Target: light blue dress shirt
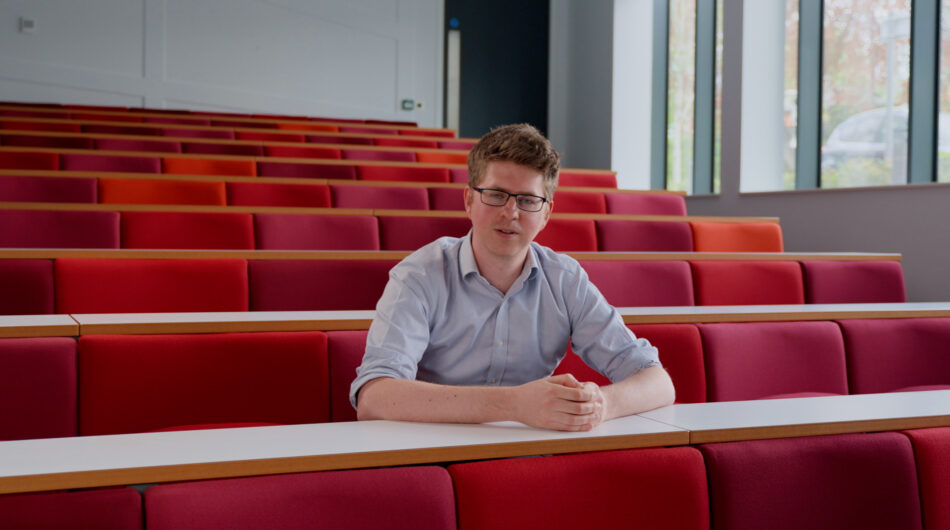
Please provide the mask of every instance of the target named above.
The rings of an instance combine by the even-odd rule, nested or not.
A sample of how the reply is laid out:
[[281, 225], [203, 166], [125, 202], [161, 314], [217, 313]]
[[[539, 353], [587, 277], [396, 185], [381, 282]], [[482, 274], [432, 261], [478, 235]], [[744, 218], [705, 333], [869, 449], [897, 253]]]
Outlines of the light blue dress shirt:
[[369, 330], [364, 358], [350, 389], [350, 399], [355, 408], [357, 391], [367, 382], [380, 376], [450, 385], [514, 386], [551, 375], [565, 354], [569, 339], [575, 352], [589, 365], [615, 383], [649, 366], [660, 365], [656, 349], [645, 339], [636, 338], [613, 307], [608, 304], [576, 260], [532, 242], [521, 274], [505, 294], [493, 286], [478, 272], [469, 235], [459, 238], [443, 237], [419, 249], [395, 266], [377, 307], [375, 317]]

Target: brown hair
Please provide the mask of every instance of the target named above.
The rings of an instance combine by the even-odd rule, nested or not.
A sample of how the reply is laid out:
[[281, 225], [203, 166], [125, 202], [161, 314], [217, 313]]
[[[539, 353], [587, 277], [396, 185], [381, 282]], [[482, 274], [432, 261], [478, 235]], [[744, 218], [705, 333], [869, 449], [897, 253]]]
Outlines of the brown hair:
[[489, 162], [496, 161], [506, 161], [529, 167], [542, 173], [545, 198], [551, 200], [557, 184], [560, 166], [560, 155], [553, 147], [550, 141], [546, 138], [534, 127], [528, 124], [513, 124], [496, 128], [483, 136], [470, 151], [468, 156], [469, 186], [474, 187], [478, 186], [483, 178]]

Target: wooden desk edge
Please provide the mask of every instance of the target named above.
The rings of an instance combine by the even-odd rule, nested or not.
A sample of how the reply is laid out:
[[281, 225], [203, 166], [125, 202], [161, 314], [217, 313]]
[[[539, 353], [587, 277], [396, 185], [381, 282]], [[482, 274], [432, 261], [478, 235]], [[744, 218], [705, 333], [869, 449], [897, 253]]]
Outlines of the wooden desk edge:
[[80, 323], [78, 327], [78, 335], [131, 334], [173, 334], [261, 332], [321, 331], [368, 330], [372, 319], [330, 319], [326, 320], [250, 321], [188, 322], [113, 323], [106, 324]]
[[0, 338], [23, 338], [46, 337], [77, 337], [81, 326], [77, 323], [75, 324], [32, 325], [4, 327], [0, 327]]

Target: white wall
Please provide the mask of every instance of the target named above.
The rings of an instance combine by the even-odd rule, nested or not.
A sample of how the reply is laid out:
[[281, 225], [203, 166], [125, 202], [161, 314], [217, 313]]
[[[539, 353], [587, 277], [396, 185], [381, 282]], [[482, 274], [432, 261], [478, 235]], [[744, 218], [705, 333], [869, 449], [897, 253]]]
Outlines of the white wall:
[[618, 172], [618, 186], [628, 189], [650, 189], [651, 153], [652, 76], [653, 60], [653, 0], [614, 0], [613, 34], [612, 118], [611, 145], [611, 168]]
[[[42, 101], [235, 111], [248, 111], [417, 121], [424, 126], [442, 126], [442, 0], [62, 0], [34, 1], [0, 0], [0, 100]], [[19, 18], [34, 19], [36, 26], [32, 33], [18, 32]], [[403, 98], [423, 103], [412, 112], [399, 109]]]

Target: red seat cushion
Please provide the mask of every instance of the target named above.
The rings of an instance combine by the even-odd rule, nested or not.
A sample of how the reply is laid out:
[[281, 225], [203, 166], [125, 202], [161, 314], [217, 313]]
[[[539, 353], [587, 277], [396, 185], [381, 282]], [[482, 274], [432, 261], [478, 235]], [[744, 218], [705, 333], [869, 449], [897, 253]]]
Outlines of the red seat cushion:
[[589, 219], [577, 219], [551, 218], [545, 227], [535, 238], [535, 242], [559, 252], [584, 251], [597, 252], [597, 236], [594, 221]]
[[640, 252], [644, 251], [653, 252], [691, 252], [693, 248], [692, 233], [688, 223], [655, 221], [637, 221], [614, 219], [599, 219], [595, 221], [599, 250], [607, 252], [626, 252], [631, 251]]
[[947, 347], [950, 342], [950, 318], [921, 318], [909, 319], [841, 320], [840, 324], [848, 353], [848, 371], [852, 393], [872, 393], [887, 392], [917, 386], [950, 384], [950, 358]]
[[614, 214], [639, 215], [686, 215], [687, 211], [684, 196], [675, 194], [633, 193], [605, 193], [607, 213]]
[[88, 171], [146, 173], [161, 173], [161, 159], [148, 157], [87, 154], [61, 154], [60, 159], [60, 169], [71, 171]]
[[99, 202], [113, 204], [152, 204], [199, 205], [222, 206], [226, 204], [225, 182], [205, 181], [192, 181], [137, 179], [120, 179], [100, 178], [98, 182], [99, 190]]
[[342, 158], [346, 160], [369, 161], [409, 162], [416, 162], [416, 157], [414, 152], [410, 151], [394, 151], [380, 150], [358, 149], [344, 149], [342, 152]]
[[1, 259], [0, 264], [0, 294], [0, 315], [28, 315], [51, 314], [55, 312], [54, 301], [53, 264], [51, 260], [33, 259]]
[[694, 251], [730, 252], [783, 252], [783, 241], [781, 229], [778, 223], [766, 223], [748, 222], [737, 223], [723, 222], [689, 222], [693, 231]]
[[694, 261], [689, 263], [692, 269], [697, 305], [745, 305], [768, 304], [803, 304], [805, 300], [801, 268], [798, 262], [768, 261], [733, 261]]
[[249, 271], [251, 311], [334, 310], [373, 310], [389, 278], [388, 272], [399, 261], [395, 260], [257, 260], [249, 262]]
[[0, 496], [0, 528], [23, 530], [72, 529], [121, 530], [141, 530], [143, 526], [142, 500], [138, 491], [132, 488], [110, 488], [104, 489], [80, 491], [8, 495]]
[[452, 482], [445, 469], [438, 467], [403, 467], [392, 468], [293, 474], [183, 483], [153, 486], [146, 491], [146, 526], [151, 530], [201, 530], [224, 528], [239, 530], [266, 528], [272, 530], [331, 529], [455, 530], [456, 524]]
[[257, 141], [272, 142], [295, 142], [302, 143], [306, 140], [303, 134], [272, 132], [242, 131], [236, 131], [235, 134], [237, 140]]
[[379, 166], [368, 166], [362, 165], [357, 167], [358, 176], [359, 180], [390, 181], [431, 182], [435, 182], [444, 183], [449, 182], [449, 170], [445, 168], [419, 167]]
[[79, 338], [80, 434], [89, 435], [141, 432], [176, 426], [207, 424], [258, 422], [285, 424], [326, 422], [329, 418], [329, 393], [326, 336], [323, 332], [270, 332], [173, 335], [87, 335]]
[[368, 134], [377, 135], [397, 135], [399, 130], [387, 128], [366, 127], [360, 126], [341, 126], [339, 130], [344, 133]]
[[93, 203], [97, 202], [97, 178], [36, 177], [18, 176], [0, 176], [0, 202], [52, 202]]
[[331, 206], [331, 197], [329, 185], [303, 184], [240, 182], [227, 182], [227, 199], [229, 205], [240, 206], [267, 206], [290, 207], [318, 207], [322, 208]]
[[264, 156], [264, 150], [262, 146], [258, 145], [236, 144], [221, 144], [202, 142], [182, 142], [182, 153], [195, 154], [228, 155], [235, 156]]
[[596, 173], [579, 171], [561, 170], [559, 177], [559, 186], [564, 187], [582, 187], [617, 188], [617, 182], [615, 173], [599, 172]]
[[100, 150], [131, 151], [173, 153], [178, 153], [182, 152], [181, 144], [173, 141], [125, 139], [104, 138], [96, 140], [96, 148]]
[[429, 201], [429, 209], [434, 210], [445, 210], [464, 211], [465, 207], [463, 196], [463, 190], [458, 188], [428, 187]]
[[677, 403], [686, 403], [705, 402], [707, 394], [704, 353], [701, 337], [697, 326], [689, 324], [641, 324], [628, 326], [636, 336], [648, 339], [658, 350], [661, 363], [672, 379], [675, 389]]
[[496, 460], [451, 465], [448, 469], [455, 485], [459, 527], [467, 529], [630, 528], [699, 529], [709, 528], [709, 508], [705, 469], [701, 455], [695, 448], [679, 447], [600, 452], [584, 454]]
[[564, 191], [556, 191], [554, 195], [554, 207], [558, 213], [591, 213], [602, 214], [606, 213], [606, 204], [603, 193]]
[[204, 175], [247, 176], [257, 176], [256, 162], [252, 160], [233, 160], [219, 159], [185, 158], [165, 157], [162, 161], [162, 168], [164, 173], [171, 174]]
[[396, 209], [408, 209], [427, 210], [429, 205], [427, 190], [421, 187], [395, 187], [359, 186], [335, 185], [330, 187], [333, 198], [334, 206], [338, 208]]
[[607, 260], [581, 260], [581, 265], [587, 272], [591, 280], [598, 288], [610, 304], [619, 307], [672, 306], [694, 306], [692, 278], [688, 263], [680, 261], [637, 261]]
[[471, 221], [465, 217], [415, 217], [379, 216], [381, 250], [415, 250], [443, 236], [462, 237], [471, 229]]
[[243, 213], [166, 212], [122, 212], [121, 220], [122, 248], [141, 249], [254, 249], [254, 236], [252, 215]]
[[45, 337], [41, 338], [14, 338], [0, 339], [0, 440], [9, 440], [74, 436], [78, 433], [76, 416], [77, 402], [77, 371], [76, 342], [73, 338]]
[[922, 505], [924, 528], [950, 528], [950, 426], [949, 427], [904, 431], [912, 443], [916, 461]]
[[342, 215], [256, 214], [254, 217], [256, 241], [256, 248], [263, 250], [380, 250], [380, 239], [377, 218], [372, 216]]
[[315, 164], [284, 162], [274, 162], [260, 161], [258, 165], [259, 176], [268, 177], [303, 178], [349, 180], [356, 180], [356, 169], [353, 165]]
[[0, 153], [0, 169], [48, 170], [56, 170], [60, 169], [59, 155], [57, 153], [37, 152], [25, 152], [5, 151]]
[[219, 129], [186, 129], [166, 128], [161, 130], [160, 134], [164, 136], [186, 138], [222, 139], [227, 139], [232, 140], [235, 138], [233, 130]]
[[158, 312], [243, 311], [248, 310], [247, 281], [247, 265], [244, 259], [168, 259], [146, 260], [106, 259], [78, 259], [62, 258], [55, 261], [56, 308], [58, 313], [113, 313]]
[[361, 363], [365, 350], [367, 331], [362, 329], [355, 331], [327, 331], [329, 363], [331, 368], [330, 379], [331, 420], [335, 422], [346, 421], [357, 421], [357, 415], [349, 400], [349, 391], [356, 374], [356, 369]]
[[4, 146], [32, 147], [46, 147], [66, 149], [94, 149], [96, 145], [96, 141], [92, 138], [78, 137], [35, 136], [22, 135], [3, 135], [0, 140]]
[[341, 159], [341, 151], [337, 149], [319, 147], [301, 146], [285, 146], [267, 145], [263, 147], [267, 156], [272, 157], [299, 158], [336, 159]]
[[848, 394], [848, 380], [845, 362], [845, 350], [841, 332], [834, 322], [759, 322], [755, 323], [724, 323], [699, 325], [702, 338], [707, 378], [708, 401], [728, 401], [756, 399], [775, 395], [802, 392], [819, 392], [837, 394]]
[[700, 447], [707, 464], [713, 527], [735, 530], [755, 529], [794, 530], [804, 529], [831, 530], [866, 528], [921, 529], [920, 504], [913, 452], [907, 439], [899, 433], [875, 433], [765, 440], [704, 445]]
[[307, 143], [330, 144], [353, 145], [373, 145], [373, 139], [369, 137], [356, 137], [338, 136], [316, 135], [307, 135]]
[[104, 211], [55, 211], [33, 210], [0, 210], [0, 226], [5, 228], [0, 231], [0, 247], [17, 248], [119, 248], [119, 213]]
[[810, 303], [872, 303], [905, 302], [906, 298], [901, 262], [896, 261], [802, 261], [805, 285], [806, 300]]

